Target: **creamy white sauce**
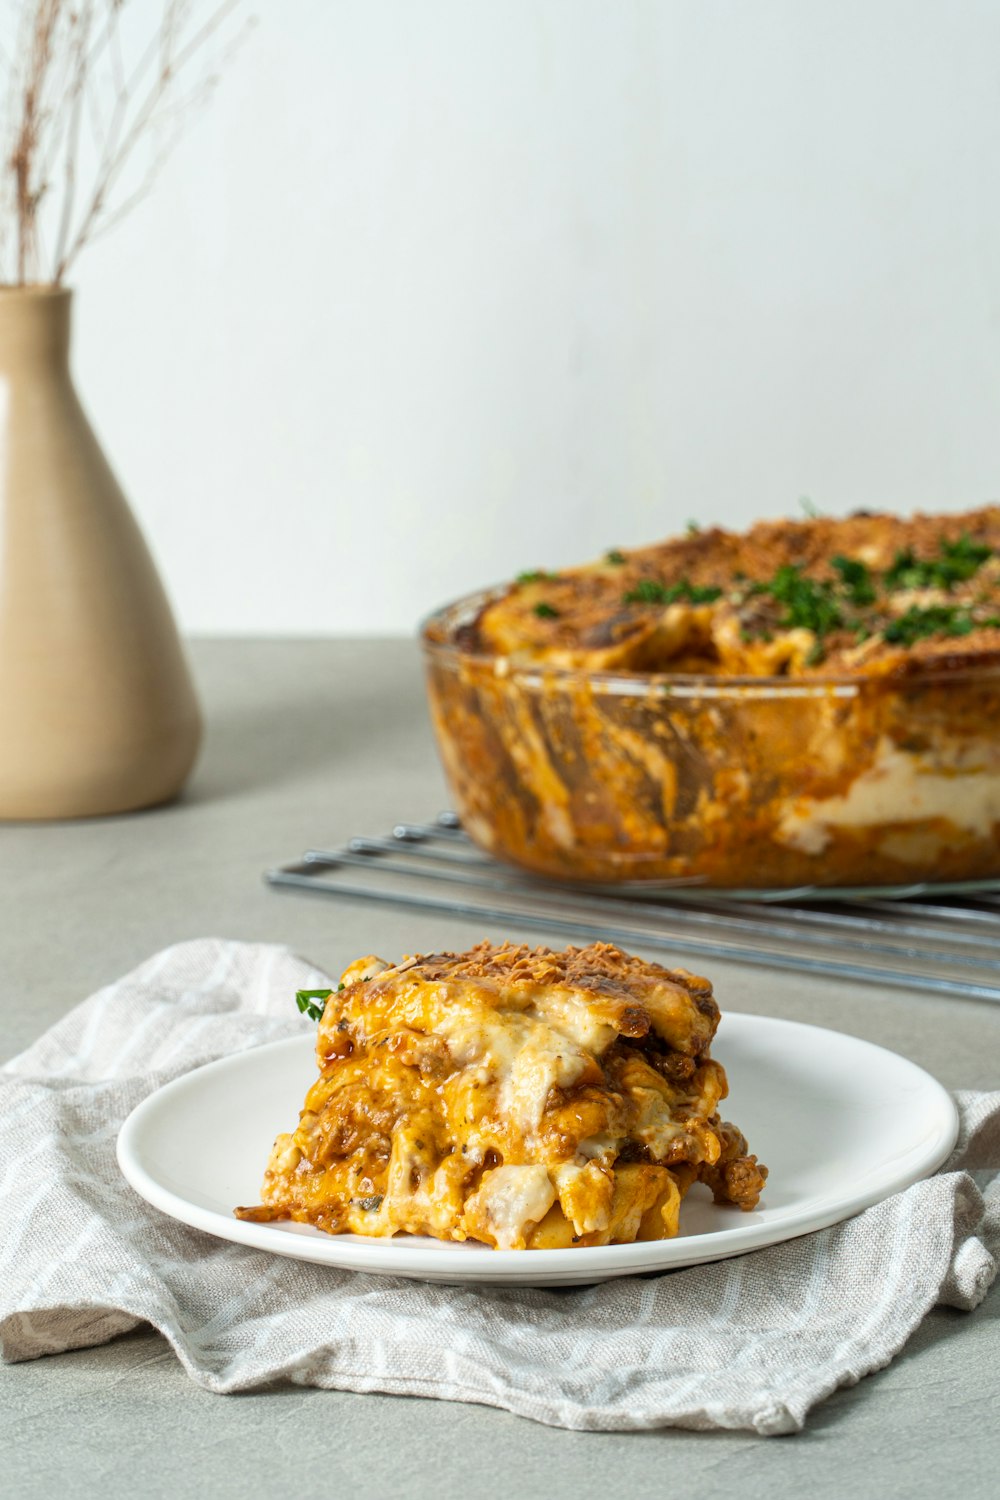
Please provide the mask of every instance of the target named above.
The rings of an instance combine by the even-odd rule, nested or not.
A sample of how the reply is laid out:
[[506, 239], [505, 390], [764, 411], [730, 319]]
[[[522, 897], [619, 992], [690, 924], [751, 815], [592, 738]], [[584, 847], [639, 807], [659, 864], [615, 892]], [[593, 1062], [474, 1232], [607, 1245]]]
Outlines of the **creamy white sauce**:
[[602, 1016], [600, 1005], [594, 1004], [592, 998], [585, 993], [566, 988], [547, 988], [532, 995], [533, 1008], [541, 1018], [579, 1048], [587, 1049], [599, 1058], [612, 1044], [617, 1034], [614, 1026]]
[[568, 1088], [577, 1081], [588, 1061], [586, 1054], [569, 1036], [533, 1015], [500, 1012], [494, 1021], [487, 1013], [470, 1016], [458, 1010], [440, 1013], [435, 1029], [444, 1036], [454, 1059], [465, 1068], [481, 1064], [490, 1080], [497, 1084], [499, 1108], [528, 1136], [539, 1127], [550, 1091], [555, 1087]]
[[634, 1137], [648, 1147], [654, 1159], [664, 1159], [672, 1142], [684, 1133], [684, 1126], [672, 1119], [669, 1104], [660, 1096], [646, 1090], [633, 1090], [633, 1100], [640, 1105], [640, 1113], [632, 1133]]
[[[963, 833], [985, 836], [1000, 819], [1000, 770], [987, 765], [973, 766], [955, 764], [954, 770], [942, 769], [939, 755], [932, 766], [923, 757], [902, 751], [886, 738], [880, 742], [874, 764], [854, 781], [845, 795], [823, 799], [800, 799], [782, 815], [776, 834], [780, 842], [809, 854], [821, 854], [829, 844], [836, 828], [866, 828], [886, 824], [917, 823], [938, 819], [946, 820]], [[897, 839], [892, 852], [911, 850], [917, 860], [926, 852], [919, 840], [912, 845]]]
[[608, 1227], [613, 1193], [613, 1178], [593, 1163], [582, 1166], [565, 1162], [554, 1168], [551, 1174], [556, 1186], [560, 1206], [566, 1219], [570, 1221], [577, 1235], [603, 1231]]
[[546, 1168], [541, 1165], [502, 1165], [485, 1174], [475, 1199], [478, 1210], [493, 1230], [499, 1248], [518, 1248], [523, 1242], [527, 1228], [541, 1221], [556, 1199], [556, 1192]]

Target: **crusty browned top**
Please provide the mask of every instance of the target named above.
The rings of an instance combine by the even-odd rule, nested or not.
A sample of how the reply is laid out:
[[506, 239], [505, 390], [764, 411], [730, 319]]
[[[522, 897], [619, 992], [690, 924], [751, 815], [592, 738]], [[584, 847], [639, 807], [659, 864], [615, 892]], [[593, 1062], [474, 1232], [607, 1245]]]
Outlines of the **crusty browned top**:
[[710, 673], [743, 676], [871, 675], [1000, 661], [1000, 505], [957, 514], [903, 517], [860, 512], [846, 518], [763, 521], [741, 534], [716, 527], [627, 552], [613, 551], [596, 563], [559, 572], [527, 575], [484, 609], [461, 644], [514, 661], [630, 672]]
[[[464, 952], [409, 956], [398, 965], [374, 973], [357, 992], [357, 1003], [366, 1013], [369, 1031], [378, 1017], [397, 1020], [406, 1009], [408, 993], [422, 1014], [428, 1003], [427, 991], [432, 985], [443, 995], [474, 989], [482, 1006], [501, 1008], [515, 1002], [527, 1007], [543, 992], [565, 991], [586, 1007], [592, 1024], [605, 1023], [613, 1034], [639, 1039], [653, 1033], [681, 1053], [698, 1056], [708, 1049], [721, 1015], [709, 981], [682, 968], [671, 969], [628, 953], [611, 944], [602, 942], [559, 950], [483, 942]], [[367, 973], [370, 960], [358, 960], [358, 973]]]
[[613, 944], [602, 942], [555, 951], [547, 947], [506, 944], [494, 945], [485, 940], [462, 953], [444, 952], [408, 959], [393, 972], [404, 970], [413, 977], [431, 981], [459, 978], [510, 985], [521, 983], [559, 985], [603, 995], [614, 993], [623, 995], [636, 994], [636, 988], [666, 982], [676, 984], [694, 996], [712, 996], [711, 982], [684, 969], [671, 969], [628, 953]]

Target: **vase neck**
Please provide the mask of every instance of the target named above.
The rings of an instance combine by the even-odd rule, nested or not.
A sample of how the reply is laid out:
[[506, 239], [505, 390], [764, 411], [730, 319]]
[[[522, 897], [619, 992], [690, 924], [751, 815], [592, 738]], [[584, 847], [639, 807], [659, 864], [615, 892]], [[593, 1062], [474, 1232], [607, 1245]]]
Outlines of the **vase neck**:
[[12, 373], [32, 366], [66, 370], [68, 366], [72, 293], [66, 289], [57, 287], [18, 287], [2, 286], [0, 290], [0, 370]]

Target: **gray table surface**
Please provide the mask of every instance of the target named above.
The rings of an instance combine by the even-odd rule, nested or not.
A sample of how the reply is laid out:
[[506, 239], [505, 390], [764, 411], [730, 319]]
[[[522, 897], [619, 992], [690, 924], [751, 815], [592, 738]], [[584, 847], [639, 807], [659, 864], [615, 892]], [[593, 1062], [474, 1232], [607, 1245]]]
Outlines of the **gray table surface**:
[[[582, 1434], [547, 1428], [493, 1409], [425, 1400], [284, 1388], [229, 1397], [208, 1395], [190, 1382], [160, 1336], [143, 1330], [107, 1346], [0, 1368], [0, 1491], [13, 1496], [236, 1495], [479, 1496], [563, 1497], [597, 1494], [718, 1496], [961, 1496], [968, 1500], [1000, 1494], [1000, 1294], [996, 1289], [973, 1316], [938, 1309], [888, 1369], [832, 1396], [797, 1436], [766, 1440], [742, 1433]], [[260, 872], [305, 848], [432, 815], [447, 803], [427, 725], [415, 649], [399, 641], [195, 642], [193, 655], [209, 726], [201, 762], [182, 802], [137, 816], [68, 824], [0, 827], [0, 1057], [15, 1053], [78, 1001], [164, 945], [201, 934], [284, 942], [331, 971], [358, 954], [464, 946], [484, 935], [479, 923], [273, 892], [261, 883]], [[952, 1087], [997, 1087], [1000, 1082], [1000, 1007], [713, 965], [711, 971], [723, 1007], [802, 1019], [862, 1036], [907, 1055]]]

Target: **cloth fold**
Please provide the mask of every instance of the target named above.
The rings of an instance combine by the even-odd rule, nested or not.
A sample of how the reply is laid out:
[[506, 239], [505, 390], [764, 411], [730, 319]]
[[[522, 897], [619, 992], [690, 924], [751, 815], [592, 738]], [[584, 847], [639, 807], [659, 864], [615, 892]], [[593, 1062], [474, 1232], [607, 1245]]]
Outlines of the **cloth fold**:
[[996, 1277], [1000, 1242], [1000, 1093], [958, 1095], [963, 1127], [957, 1149], [941, 1173], [833, 1228], [728, 1261], [580, 1289], [451, 1288], [307, 1265], [214, 1239], [157, 1213], [126, 1185], [115, 1159], [116, 1132], [131, 1109], [162, 1083], [208, 1060], [310, 1029], [290, 1003], [294, 990], [328, 985], [326, 975], [281, 947], [201, 939], [167, 949], [75, 1009], [0, 1073], [0, 1342], [8, 1362], [103, 1343], [147, 1321], [167, 1338], [192, 1379], [215, 1393], [235, 1392], [283, 1379], [305, 1385], [428, 1396], [496, 1405], [545, 1423], [576, 1429], [747, 1428], [766, 1435], [798, 1431], [813, 1404], [889, 1362], [936, 1303], [971, 1311]]

